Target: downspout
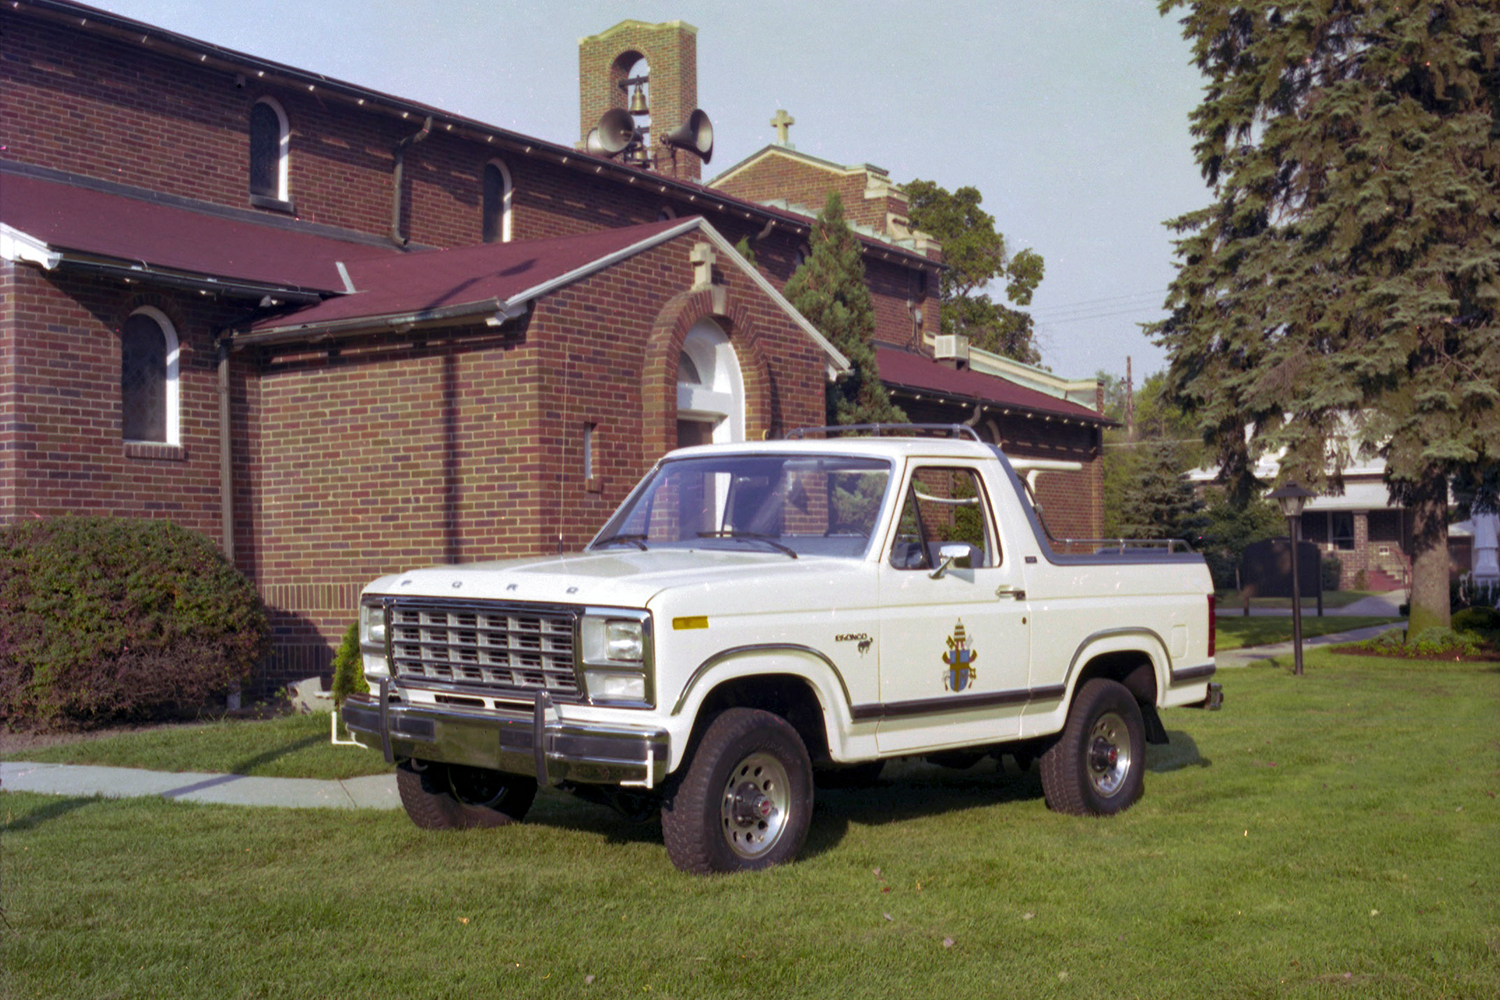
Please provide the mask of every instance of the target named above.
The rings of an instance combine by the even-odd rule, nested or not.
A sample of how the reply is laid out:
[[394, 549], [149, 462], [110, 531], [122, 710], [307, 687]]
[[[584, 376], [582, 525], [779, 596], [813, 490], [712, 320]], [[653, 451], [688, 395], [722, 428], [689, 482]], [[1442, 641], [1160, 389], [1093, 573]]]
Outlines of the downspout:
[[230, 341], [228, 335], [221, 335], [217, 342], [217, 368], [219, 403], [219, 450], [220, 454], [219, 487], [221, 502], [221, 546], [226, 559], [232, 567], [235, 563], [234, 515], [231, 418], [231, 399], [229, 374], [230, 354]]
[[432, 125], [432, 117], [428, 115], [421, 129], [416, 133], [401, 140], [394, 148], [393, 185], [393, 197], [391, 215], [390, 239], [399, 247], [408, 246], [409, 238], [401, 236], [401, 207], [405, 149], [426, 139], [430, 133]]

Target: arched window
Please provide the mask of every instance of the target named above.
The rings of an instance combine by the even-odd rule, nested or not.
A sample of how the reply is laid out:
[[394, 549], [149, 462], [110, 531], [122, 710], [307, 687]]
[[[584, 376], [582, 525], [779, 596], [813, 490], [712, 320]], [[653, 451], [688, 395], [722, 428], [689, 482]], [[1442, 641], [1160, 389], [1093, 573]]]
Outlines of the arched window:
[[142, 306], [128, 318], [121, 331], [121, 372], [122, 438], [128, 442], [164, 443], [174, 445], [179, 444], [178, 339], [170, 320], [157, 309]]
[[678, 447], [696, 444], [737, 442], [744, 440], [744, 396], [741, 372], [734, 348], [721, 328], [711, 320], [704, 319], [695, 324], [685, 338], [679, 360], [677, 395], [678, 407]]
[[249, 191], [253, 202], [258, 198], [278, 202], [289, 202], [288, 182], [289, 125], [284, 110], [272, 97], [262, 97], [252, 107], [250, 117], [250, 180]]
[[502, 161], [492, 160], [484, 166], [483, 179], [482, 235], [484, 243], [511, 242], [511, 212], [513, 187], [510, 172]]

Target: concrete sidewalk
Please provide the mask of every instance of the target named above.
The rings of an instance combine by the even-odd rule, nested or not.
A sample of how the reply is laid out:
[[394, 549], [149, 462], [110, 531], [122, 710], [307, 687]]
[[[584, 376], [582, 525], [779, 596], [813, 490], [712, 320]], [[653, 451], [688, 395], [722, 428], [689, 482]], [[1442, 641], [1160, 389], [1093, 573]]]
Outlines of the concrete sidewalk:
[[0, 761], [0, 790], [83, 797], [102, 796], [108, 798], [157, 796], [172, 800], [232, 805], [346, 809], [359, 808], [392, 809], [401, 807], [393, 773], [341, 780], [251, 777], [229, 774], [188, 772], [170, 773], [131, 768]]
[[[1215, 660], [1219, 669], [1229, 669], [1247, 666], [1251, 663], [1294, 655], [1294, 644], [1290, 641], [1272, 644], [1217, 651]], [[1404, 627], [1405, 622], [1386, 625], [1379, 625], [1303, 639], [1304, 652], [1314, 647], [1357, 642], [1372, 638], [1390, 629]]]

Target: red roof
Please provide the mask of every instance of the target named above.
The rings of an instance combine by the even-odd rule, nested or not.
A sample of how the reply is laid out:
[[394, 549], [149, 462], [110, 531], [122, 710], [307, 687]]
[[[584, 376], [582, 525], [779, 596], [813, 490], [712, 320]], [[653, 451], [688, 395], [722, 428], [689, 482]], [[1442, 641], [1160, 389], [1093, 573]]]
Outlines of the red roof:
[[395, 249], [356, 239], [345, 240], [233, 216], [235, 210], [206, 205], [203, 211], [151, 198], [146, 191], [137, 196], [11, 172], [0, 173], [0, 221], [46, 244], [51, 250], [100, 257], [135, 265], [291, 289], [332, 291], [344, 288], [335, 261], [395, 253]]
[[911, 390], [935, 393], [968, 401], [989, 403], [1000, 407], [1055, 415], [1097, 423], [1112, 423], [1100, 413], [1076, 403], [1025, 387], [1002, 377], [965, 369], [953, 369], [925, 356], [876, 344], [877, 362], [881, 379], [885, 384]]
[[422, 317], [499, 308], [519, 298], [527, 298], [576, 272], [605, 264], [615, 255], [629, 253], [676, 230], [693, 228], [700, 221], [694, 217], [554, 238], [423, 251], [347, 262], [346, 268], [356, 292], [314, 304], [291, 314], [259, 320], [250, 327], [254, 333], [356, 323], [390, 317]]

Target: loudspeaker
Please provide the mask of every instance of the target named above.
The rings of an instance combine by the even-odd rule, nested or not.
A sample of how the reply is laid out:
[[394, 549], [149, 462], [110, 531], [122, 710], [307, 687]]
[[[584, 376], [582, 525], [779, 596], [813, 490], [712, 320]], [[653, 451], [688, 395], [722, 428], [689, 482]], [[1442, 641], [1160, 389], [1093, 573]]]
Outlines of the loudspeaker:
[[693, 109], [687, 122], [664, 137], [662, 141], [668, 146], [685, 149], [698, 155], [705, 164], [710, 163], [713, 146], [713, 128], [710, 120], [706, 113], [700, 109]]
[[605, 112], [596, 129], [590, 131], [586, 144], [587, 150], [592, 153], [612, 157], [627, 149], [635, 140], [635, 127], [633, 118], [626, 110], [615, 108]]

